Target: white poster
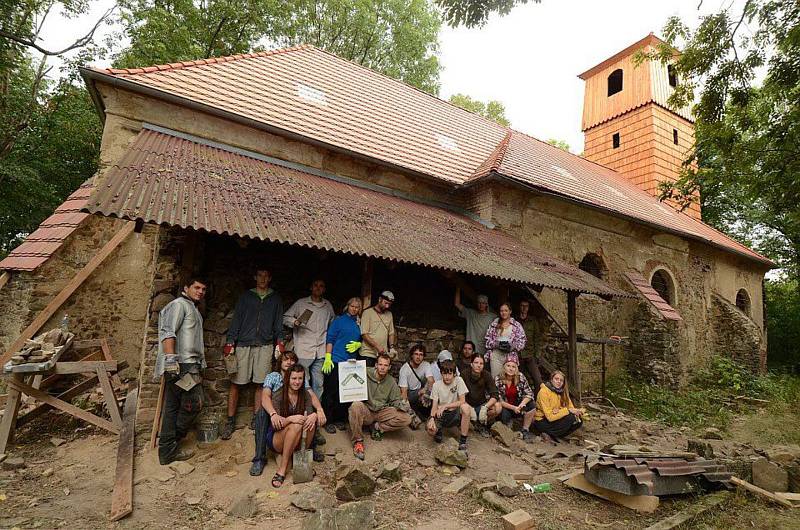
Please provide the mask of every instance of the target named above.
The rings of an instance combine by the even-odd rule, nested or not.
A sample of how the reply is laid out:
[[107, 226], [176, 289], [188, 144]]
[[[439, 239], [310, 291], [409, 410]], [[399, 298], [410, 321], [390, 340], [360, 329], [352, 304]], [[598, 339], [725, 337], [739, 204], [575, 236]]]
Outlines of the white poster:
[[339, 393], [340, 403], [346, 403], [358, 401], [364, 401], [368, 399], [366, 367], [366, 360], [353, 361], [338, 362]]

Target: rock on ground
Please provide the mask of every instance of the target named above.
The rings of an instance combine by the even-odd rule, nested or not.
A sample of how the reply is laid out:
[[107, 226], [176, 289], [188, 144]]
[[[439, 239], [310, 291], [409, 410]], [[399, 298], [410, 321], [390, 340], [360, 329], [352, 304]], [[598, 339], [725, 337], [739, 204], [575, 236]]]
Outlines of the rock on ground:
[[766, 458], [760, 458], [754, 462], [752, 466], [753, 484], [770, 492], [786, 492], [788, 489], [788, 472], [777, 465], [768, 461]]
[[505, 515], [514, 511], [515, 509], [503, 498], [495, 492], [490, 490], [486, 490], [481, 494], [482, 500], [492, 508], [500, 512]]
[[242, 518], [249, 518], [255, 516], [258, 511], [257, 503], [253, 495], [247, 493], [235, 498], [228, 511], [229, 515]]
[[438, 446], [434, 455], [436, 460], [445, 465], [456, 466], [460, 468], [466, 468], [468, 464], [468, 457], [465, 451], [458, 450], [458, 442], [452, 438], [448, 438]]
[[708, 442], [703, 440], [697, 439], [690, 439], [687, 443], [687, 451], [690, 452], [695, 453], [702, 457], [706, 459], [714, 459], [714, 450], [712, 445]]
[[459, 477], [443, 487], [442, 490], [443, 493], [458, 493], [462, 491], [472, 483], [472, 479], [465, 477]]
[[513, 497], [519, 494], [519, 488], [515, 479], [508, 473], [498, 470], [496, 482], [497, 482], [496, 488], [499, 493], [505, 497]]
[[291, 504], [302, 510], [314, 512], [322, 509], [333, 508], [337, 505], [334, 496], [324, 490], [317, 485], [311, 487], [307, 487], [298, 492], [291, 500]]
[[6, 458], [2, 463], [2, 469], [8, 471], [21, 469], [26, 467], [26, 463], [22, 457], [12, 457], [10, 458]]
[[359, 501], [344, 504], [338, 508], [334, 509], [330, 508], [324, 508], [307, 517], [304, 521], [302, 527], [303, 530], [361, 530], [375, 527], [375, 521], [374, 515], [375, 511], [375, 503], [372, 501]]
[[195, 466], [187, 462], [183, 461], [178, 461], [170, 463], [168, 467], [174, 471], [179, 475], [183, 476], [187, 475], [191, 473], [195, 470]]
[[383, 465], [379, 473], [380, 478], [384, 479], [391, 483], [392, 482], [396, 482], [402, 479], [402, 474], [401, 469], [400, 462], [395, 461], [393, 462], [389, 462]]
[[512, 430], [500, 421], [495, 421], [491, 427], [491, 431], [494, 437], [498, 439], [501, 443], [510, 448], [517, 437], [513, 430]]
[[362, 465], [354, 464], [340, 466], [337, 470], [336, 496], [339, 500], [348, 501], [353, 501], [372, 494], [375, 490], [376, 486], [375, 480], [370, 476]]
[[706, 439], [721, 440], [723, 439], [721, 431], [717, 428], [711, 427], [706, 428], [700, 438]]

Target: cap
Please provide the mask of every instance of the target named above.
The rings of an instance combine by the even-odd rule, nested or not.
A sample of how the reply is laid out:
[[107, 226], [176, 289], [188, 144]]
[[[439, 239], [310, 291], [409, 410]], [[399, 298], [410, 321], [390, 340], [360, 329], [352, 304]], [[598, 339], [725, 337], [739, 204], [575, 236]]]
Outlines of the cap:
[[386, 290], [381, 293], [380, 296], [390, 301], [395, 301], [395, 297], [393, 293], [390, 291]]
[[488, 303], [488, 296], [484, 294], [481, 294], [477, 296], [477, 302], [480, 303]]
[[452, 353], [448, 350], [443, 350], [438, 354], [437, 358], [437, 362], [441, 362], [445, 360], [451, 360], [452, 362], [453, 358]]

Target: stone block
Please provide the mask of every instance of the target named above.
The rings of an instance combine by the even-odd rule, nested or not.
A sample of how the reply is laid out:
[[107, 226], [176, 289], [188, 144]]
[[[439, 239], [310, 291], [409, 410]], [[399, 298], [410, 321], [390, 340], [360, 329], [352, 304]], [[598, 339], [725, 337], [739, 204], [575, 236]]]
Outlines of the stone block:
[[534, 521], [531, 515], [525, 511], [520, 509], [507, 514], [502, 517], [503, 525], [503, 530], [528, 530], [534, 528]]
[[379, 477], [384, 479], [390, 482], [396, 482], [402, 479], [402, 475], [400, 463], [401, 462], [396, 461], [392, 462], [389, 462], [383, 465], [379, 473]]
[[491, 425], [491, 432], [495, 438], [497, 438], [504, 446], [511, 447], [513, 443], [517, 438], [516, 434], [508, 427], [500, 421], [497, 421]]
[[337, 480], [335, 493], [337, 498], [344, 501], [353, 501], [372, 494], [375, 490], [376, 486], [376, 481], [370, 476], [362, 465], [354, 464], [349, 465], [342, 465], [336, 471]]
[[458, 477], [448, 484], [443, 487], [442, 490], [443, 493], [459, 493], [469, 486], [472, 482], [472, 479], [465, 477]]
[[770, 492], [786, 492], [788, 489], [788, 480], [789, 482], [788, 472], [777, 465], [768, 461], [766, 458], [760, 458], [754, 462], [752, 466], [753, 484]]
[[481, 497], [486, 504], [493, 509], [502, 513], [507, 514], [516, 510], [502, 497], [495, 492], [490, 490], [482, 491]]
[[517, 482], [510, 474], [503, 471], [498, 471], [496, 481], [497, 483], [496, 488], [498, 492], [505, 497], [513, 497], [519, 494], [519, 488]]
[[336, 500], [332, 495], [316, 485], [310, 487], [306, 487], [292, 497], [291, 504], [302, 510], [313, 512], [323, 509], [336, 507]]
[[695, 453], [702, 457], [706, 459], [714, 459], [714, 451], [712, 445], [708, 442], [698, 439], [690, 439], [687, 443], [687, 451]]
[[452, 438], [448, 438], [443, 442], [437, 448], [434, 456], [436, 460], [445, 465], [454, 466], [461, 468], [466, 468], [468, 465], [468, 457], [465, 451], [458, 450], [458, 442]]

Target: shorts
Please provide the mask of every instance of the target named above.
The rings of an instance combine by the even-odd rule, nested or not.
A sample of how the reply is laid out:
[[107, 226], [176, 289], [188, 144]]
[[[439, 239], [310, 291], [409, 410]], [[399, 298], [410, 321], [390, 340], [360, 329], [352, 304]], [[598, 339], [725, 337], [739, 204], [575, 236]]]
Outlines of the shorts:
[[476, 406], [471, 406], [470, 417], [470, 421], [478, 423], [486, 424], [488, 417], [488, 409], [485, 402], [484, 404]]
[[448, 409], [442, 413], [441, 417], [436, 419], [435, 421], [438, 429], [446, 428], [450, 427], [459, 426], [461, 419], [461, 413], [460, 409]]
[[502, 408], [501, 414], [500, 418], [501, 422], [506, 422], [511, 421], [515, 418], [523, 416], [526, 413], [531, 411], [535, 409], [535, 404], [531, 400], [523, 407], [523, 411], [520, 415], [513, 413], [510, 409]]
[[269, 367], [274, 351], [274, 347], [272, 343], [262, 346], [238, 346], [234, 349], [237, 361], [237, 372], [231, 376], [231, 382], [238, 385], [245, 385], [252, 382], [262, 385], [269, 371]]

